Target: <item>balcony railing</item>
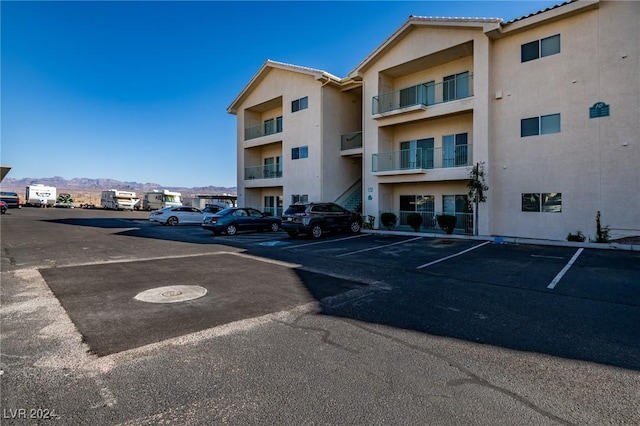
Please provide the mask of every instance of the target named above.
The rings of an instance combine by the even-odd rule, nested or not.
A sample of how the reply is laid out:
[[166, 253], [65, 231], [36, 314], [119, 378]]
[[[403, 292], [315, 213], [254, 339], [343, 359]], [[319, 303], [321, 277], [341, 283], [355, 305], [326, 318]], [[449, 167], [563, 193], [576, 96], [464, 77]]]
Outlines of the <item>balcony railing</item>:
[[431, 169], [447, 168], [469, 166], [472, 164], [472, 144], [466, 145], [459, 145], [447, 147], [425, 148], [414, 148], [402, 150], [378, 153], [372, 155], [372, 172], [380, 172]]
[[262, 166], [245, 167], [245, 180], [263, 179], [280, 178], [282, 177], [282, 169], [275, 165], [266, 165]]
[[[395, 214], [397, 218], [396, 225], [391, 229], [402, 231], [414, 231], [408, 223], [408, 215], [415, 213], [422, 215], [422, 222], [418, 232], [441, 233], [445, 233], [438, 224], [437, 220], [437, 216], [442, 215], [442, 212], [428, 211], [383, 211]], [[448, 215], [452, 215], [456, 217], [456, 222], [454, 230], [454, 234], [473, 234], [473, 213], [465, 213], [457, 212], [455, 213], [443, 213]], [[377, 222], [381, 223], [379, 217]]]
[[353, 149], [362, 148], [363, 144], [362, 143], [362, 130], [357, 132], [353, 132], [341, 135], [341, 150], [348, 150]]
[[473, 96], [473, 74], [463, 73], [449, 80], [439, 83], [432, 82], [424, 83], [394, 91], [381, 94], [372, 98], [372, 114], [374, 115], [418, 105], [428, 106], [448, 102]]
[[283, 132], [283, 124], [282, 117], [277, 117], [277, 118], [268, 120], [261, 124], [246, 128], [245, 129], [245, 140], [255, 139], [256, 138], [273, 134]]

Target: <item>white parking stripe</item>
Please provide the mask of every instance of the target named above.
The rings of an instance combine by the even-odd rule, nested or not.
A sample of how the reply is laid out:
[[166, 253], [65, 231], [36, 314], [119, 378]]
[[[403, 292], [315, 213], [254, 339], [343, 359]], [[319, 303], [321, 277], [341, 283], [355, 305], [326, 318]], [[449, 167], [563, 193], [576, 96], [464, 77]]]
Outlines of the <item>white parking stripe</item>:
[[421, 269], [432, 265], [449, 259], [466, 253], [473, 250], [483, 246], [487, 244], [491, 243], [491, 241], [487, 241], [485, 242], [467, 249], [455, 254], [439, 259], [417, 267], [417, 269]]
[[567, 264], [556, 276], [548, 286], [547, 288], [550, 289], [554, 289], [557, 284], [562, 278], [570, 268], [577, 259], [584, 249], [580, 247], [577, 251]]
[[414, 238], [393, 243], [380, 246], [372, 247], [355, 251], [341, 254], [336, 256], [336, 257], [340, 257], [358, 253], [384, 248], [396, 245], [401, 244], [420, 239], [424, 238], [422, 237], [416, 237]]
[[347, 240], [355, 238], [363, 237], [369, 235], [367, 234], [359, 234], [357, 235], [339, 239], [335, 239], [331, 240], [331, 239], [319, 241], [311, 243], [295, 245], [286, 247], [283, 247], [283, 249], [288, 249], [293, 248], [304, 247], [318, 244], [331, 243], [331, 242]]

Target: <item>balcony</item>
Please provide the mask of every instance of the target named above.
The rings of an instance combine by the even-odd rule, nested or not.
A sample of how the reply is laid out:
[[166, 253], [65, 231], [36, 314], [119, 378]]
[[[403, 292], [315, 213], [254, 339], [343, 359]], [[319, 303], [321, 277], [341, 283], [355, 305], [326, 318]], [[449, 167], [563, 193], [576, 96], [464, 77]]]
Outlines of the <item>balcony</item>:
[[245, 128], [245, 140], [250, 140], [265, 136], [283, 132], [283, 122], [282, 117], [276, 117], [278, 118], [266, 120], [264, 123], [258, 125]]
[[245, 167], [244, 173], [245, 179], [246, 180], [265, 179], [282, 178], [282, 169], [276, 165], [266, 165], [262, 166]]
[[341, 135], [341, 150], [350, 150], [355, 149], [362, 148], [362, 130], [357, 132], [353, 132]]
[[433, 169], [449, 168], [470, 166], [472, 163], [472, 144], [445, 147], [427, 148], [414, 148], [395, 151], [378, 153], [372, 155], [372, 173], [389, 174], [426, 173], [426, 170]]
[[372, 98], [372, 115], [378, 115], [401, 110], [408, 109], [412, 110], [419, 109], [424, 109], [432, 105], [444, 103], [466, 98], [473, 96], [473, 75], [468, 73], [461, 73], [440, 83], [430, 82], [424, 83], [394, 91], [381, 94]]

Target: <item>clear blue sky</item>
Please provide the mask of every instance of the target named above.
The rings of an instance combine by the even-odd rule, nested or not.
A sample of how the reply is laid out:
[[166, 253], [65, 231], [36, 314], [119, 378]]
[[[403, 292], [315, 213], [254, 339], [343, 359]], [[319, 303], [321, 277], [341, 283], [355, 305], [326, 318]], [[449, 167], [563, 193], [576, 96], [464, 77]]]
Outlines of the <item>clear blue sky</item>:
[[13, 167], [7, 178], [38, 178], [60, 176], [67, 178], [110, 178], [124, 181], [151, 182], [166, 186], [236, 186], [235, 117], [225, 110], [267, 59], [321, 69], [343, 78], [411, 16], [498, 17], [508, 21], [562, 2], [558, 1], [433, 1], [411, 2], [388, 1], [326, 2], [303, 1], [277, 2], [150, 2], [1, 2], [1, 164]]

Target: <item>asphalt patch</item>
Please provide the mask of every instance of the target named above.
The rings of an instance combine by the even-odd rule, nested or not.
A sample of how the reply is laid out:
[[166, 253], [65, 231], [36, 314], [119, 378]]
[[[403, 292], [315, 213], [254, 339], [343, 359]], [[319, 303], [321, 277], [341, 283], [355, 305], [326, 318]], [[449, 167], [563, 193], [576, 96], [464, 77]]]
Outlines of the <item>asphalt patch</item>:
[[[100, 357], [236, 321], [284, 310], [361, 287], [359, 283], [230, 254], [213, 254], [192, 257], [42, 269], [41, 274], [93, 352]], [[137, 294], [149, 289], [176, 285], [199, 285], [207, 290], [206, 296], [184, 302], [163, 304], [145, 302], [134, 299]]]

